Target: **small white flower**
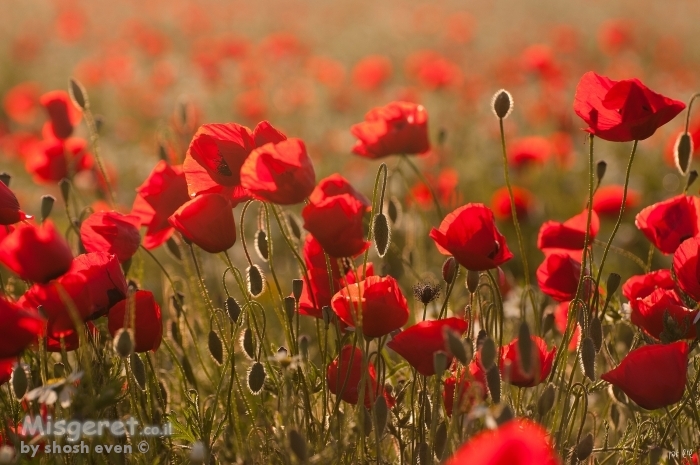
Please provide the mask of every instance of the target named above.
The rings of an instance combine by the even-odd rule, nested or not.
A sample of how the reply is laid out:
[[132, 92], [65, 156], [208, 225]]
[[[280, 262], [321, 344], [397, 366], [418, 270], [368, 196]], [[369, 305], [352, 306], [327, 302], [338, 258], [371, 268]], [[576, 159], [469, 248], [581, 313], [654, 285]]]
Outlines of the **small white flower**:
[[44, 405], [52, 405], [59, 399], [62, 407], [68, 407], [74, 394], [77, 390], [74, 384], [83, 376], [82, 370], [71, 374], [65, 378], [51, 379], [44, 385], [29, 391], [25, 396], [26, 400], [31, 401], [35, 400]]

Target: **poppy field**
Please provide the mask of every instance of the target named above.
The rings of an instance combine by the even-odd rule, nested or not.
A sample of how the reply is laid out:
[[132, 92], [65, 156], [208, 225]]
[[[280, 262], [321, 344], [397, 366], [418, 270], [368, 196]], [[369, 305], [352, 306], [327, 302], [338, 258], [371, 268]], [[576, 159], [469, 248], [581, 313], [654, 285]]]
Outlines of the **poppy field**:
[[700, 185], [695, 158], [700, 148], [700, 50], [694, 40], [700, 5], [684, 0], [668, 5], [647, 1], [458, 1], [175, 0], [7, 0], [0, 19], [0, 313], [0, 464], [445, 464], [450, 465], [699, 464], [700, 447]]

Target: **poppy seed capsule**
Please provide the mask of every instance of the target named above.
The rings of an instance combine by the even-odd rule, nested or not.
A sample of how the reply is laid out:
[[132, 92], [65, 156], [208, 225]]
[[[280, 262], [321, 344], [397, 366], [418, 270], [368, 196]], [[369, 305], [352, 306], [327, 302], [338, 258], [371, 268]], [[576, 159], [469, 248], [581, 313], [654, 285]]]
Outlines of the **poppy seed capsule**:
[[269, 257], [269, 250], [267, 236], [264, 230], [258, 230], [255, 237], [254, 243], [255, 249], [259, 257], [263, 260], [267, 262]]
[[385, 256], [391, 240], [391, 232], [387, 218], [383, 213], [380, 213], [375, 216], [373, 223], [373, 230], [374, 244], [378, 254], [381, 258]]
[[442, 277], [446, 283], [451, 284], [456, 278], [458, 271], [458, 266], [454, 257], [450, 257], [443, 262], [442, 271]]
[[125, 358], [129, 356], [133, 352], [134, 348], [133, 338], [131, 334], [131, 330], [122, 328], [117, 331], [113, 343], [114, 350], [120, 357]]
[[427, 281], [416, 283], [413, 287], [414, 297], [418, 300], [425, 305], [427, 305], [438, 298], [440, 294], [440, 286], [431, 282]]
[[593, 435], [589, 432], [577, 445], [575, 449], [575, 454], [579, 461], [583, 461], [587, 459], [591, 454], [593, 450], [594, 442]]
[[265, 281], [264, 276], [258, 265], [253, 265], [248, 267], [247, 272], [247, 277], [248, 291], [252, 297], [256, 298], [260, 296], [263, 292], [265, 288]]
[[596, 163], [596, 174], [597, 182], [599, 185], [602, 181], [605, 175], [607, 168], [607, 163], [602, 160]]
[[208, 336], [208, 348], [210, 353], [217, 363], [220, 365], [223, 363], [223, 346], [221, 340], [215, 331], [211, 330]]
[[144, 363], [136, 353], [132, 353], [129, 358], [131, 370], [137, 383], [143, 392], [146, 388], [146, 373]]
[[237, 323], [241, 313], [241, 308], [237, 301], [233, 297], [229, 296], [226, 301], [225, 306], [229, 317], [233, 323]]
[[263, 365], [259, 362], [255, 362], [252, 366], [248, 374], [248, 386], [252, 394], [256, 395], [260, 393], [264, 384], [266, 376], [265, 370]]
[[301, 279], [294, 279], [292, 282], [292, 291], [293, 295], [297, 302], [300, 298], [302, 294], [304, 285], [304, 281]]
[[28, 380], [26, 372], [23, 365], [19, 362], [14, 368], [12, 372], [11, 381], [12, 390], [14, 394], [16, 399], [22, 399], [27, 391], [28, 385]]
[[512, 97], [510, 93], [503, 88], [495, 93], [492, 99], [492, 109], [495, 115], [500, 119], [505, 119], [511, 112], [513, 108], [513, 101]]
[[51, 214], [56, 198], [50, 195], [45, 195], [41, 197], [41, 220], [42, 224]]
[[596, 380], [595, 373], [595, 359], [596, 353], [595, 346], [593, 341], [590, 337], [586, 337], [582, 340], [581, 347], [580, 360], [584, 375], [594, 382]]
[[693, 150], [693, 143], [690, 136], [686, 131], [685, 133], [680, 134], [676, 141], [674, 148], [674, 159], [676, 167], [681, 175], [684, 176], [688, 173], [691, 157]]
[[288, 437], [290, 448], [294, 454], [301, 463], [305, 463], [308, 459], [307, 444], [305, 439], [301, 433], [294, 429], [289, 430]]

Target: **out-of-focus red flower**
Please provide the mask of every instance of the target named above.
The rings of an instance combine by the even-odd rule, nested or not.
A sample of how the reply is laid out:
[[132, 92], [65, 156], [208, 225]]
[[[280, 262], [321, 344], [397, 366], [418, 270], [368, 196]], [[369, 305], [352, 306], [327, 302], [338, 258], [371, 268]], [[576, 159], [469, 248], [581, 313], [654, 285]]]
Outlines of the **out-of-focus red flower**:
[[87, 150], [87, 144], [85, 140], [78, 138], [69, 138], [63, 141], [58, 139], [47, 139], [34, 144], [27, 155], [25, 166], [26, 170], [32, 175], [37, 183], [54, 183], [79, 172], [90, 169], [93, 165], [92, 155]]
[[547, 45], [543, 44], [533, 44], [525, 49], [522, 53], [521, 58], [524, 70], [537, 76], [541, 79], [550, 83], [559, 83], [561, 76], [561, 70], [555, 58], [551, 48]]
[[134, 352], [156, 351], [161, 344], [163, 331], [160, 308], [151, 292], [139, 289], [133, 296], [133, 315], [127, 313], [130, 306], [130, 299], [123, 300], [114, 305], [109, 311], [108, 318], [108, 328], [113, 338], [118, 330], [124, 328], [131, 328], [134, 334]]
[[187, 239], [211, 254], [222, 252], [232, 247], [236, 239], [236, 229], [231, 204], [222, 194], [202, 194], [184, 204], [170, 216], [169, 223]]
[[358, 314], [361, 310], [362, 331], [365, 337], [372, 338], [383, 336], [403, 326], [408, 320], [409, 313], [407, 301], [403, 294], [397, 281], [391, 276], [382, 277], [376, 276], [369, 276], [359, 283], [350, 285], [342, 289], [334, 295], [331, 301], [331, 307], [341, 321], [352, 327], [357, 327]]
[[[491, 200], [491, 207], [496, 218], [500, 220], [508, 220], [512, 218], [512, 212], [509, 192], [507, 187], [505, 186], [495, 191]], [[515, 186], [512, 187], [516, 210], [516, 215], [519, 220], [525, 219], [532, 208], [533, 200], [533, 195], [526, 189]]]
[[107, 252], [116, 255], [120, 262], [125, 262], [135, 254], [139, 247], [141, 240], [139, 230], [141, 222], [137, 215], [124, 215], [114, 211], [94, 213], [81, 223], [80, 233], [82, 244], [88, 252]]
[[[601, 216], [616, 218], [619, 214], [622, 205], [622, 201], [624, 186], [618, 185], [600, 186], [596, 191], [593, 198], [593, 209]], [[625, 202], [625, 212], [632, 208], [636, 208], [639, 204], [641, 196], [637, 191], [628, 188], [627, 195]]]
[[[700, 237], [695, 237], [685, 241], [676, 249], [673, 259], [673, 268], [678, 285], [684, 292], [696, 301], [700, 301], [700, 266], [699, 262], [700, 242]], [[669, 278], [672, 282], [670, 271], [666, 270]]]
[[429, 376], [436, 374], [434, 366], [434, 354], [439, 351], [444, 351], [447, 355], [447, 367], [452, 363], [453, 356], [447, 348], [444, 334], [445, 330], [452, 330], [461, 335], [468, 330], [468, 323], [460, 318], [453, 317], [439, 320], [422, 321], [410, 327], [393, 337], [386, 345], [401, 356], [422, 375]]
[[634, 38], [632, 31], [632, 26], [629, 21], [622, 19], [611, 19], [601, 24], [598, 33], [598, 42], [599, 46], [603, 52], [609, 55], [616, 55], [626, 48], [630, 47], [633, 43]]
[[58, 90], [43, 94], [40, 99], [40, 103], [45, 107], [50, 119], [51, 134], [57, 138], [63, 140], [69, 138], [73, 133], [75, 127], [80, 121], [82, 117], [82, 112], [74, 105], [66, 91]]
[[365, 251], [369, 245], [364, 236], [363, 225], [363, 217], [371, 208], [369, 200], [353, 188], [348, 181], [338, 174], [334, 174], [320, 181], [309, 197], [309, 202], [302, 211], [302, 216], [304, 220], [304, 228], [311, 233], [331, 257], [353, 257]]
[[547, 432], [538, 424], [528, 419], [516, 419], [506, 423], [495, 430], [486, 430], [476, 435], [460, 447], [445, 465], [483, 464], [496, 465], [560, 465], [560, 461], [549, 440]]
[[[58, 353], [64, 350], [68, 352], [78, 349], [80, 342], [79, 331], [84, 330], [82, 329], [59, 332], [57, 336], [50, 326], [48, 325], [46, 337], [46, 351], [51, 352]], [[99, 331], [92, 322], [89, 321], [85, 323], [84, 329], [91, 334], [93, 338], [99, 336]]]
[[142, 225], [147, 227], [147, 231], [143, 239], [143, 246], [149, 250], [156, 248], [166, 241], [172, 234], [174, 229], [167, 220], [176, 210], [190, 199], [187, 190], [187, 182], [181, 166], [170, 166], [164, 161], [160, 161], [153, 170], [149, 176], [140, 187], [136, 189], [137, 193], [131, 213], [139, 217]]
[[[463, 203], [461, 194], [458, 189], [459, 183], [458, 175], [457, 171], [451, 168], [446, 168], [441, 170], [436, 180], [428, 174], [425, 175], [426, 179], [431, 185], [435, 186], [435, 193], [440, 204], [455, 206]], [[408, 204], [414, 201], [422, 208], [428, 210], [434, 208], [434, 202], [429, 186], [419, 180], [411, 189], [407, 200]]]
[[365, 116], [365, 121], [352, 126], [351, 132], [358, 140], [352, 150], [355, 154], [365, 157], [375, 159], [398, 154], [419, 154], [427, 152], [430, 148], [427, 126], [428, 118], [427, 112], [423, 106], [407, 102], [392, 102], [385, 106], [372, 109]]
[[3, 99], [3, 107], [8, 116], [15, 121], [21, 124], [27, 124], [32, 122], [36, 116], [40, 90], [38, 84], [31, 82], [25, 82], [12, 87], [5, 95]]
[[575, 298], [581, 271], [581, 266], [580, 262], [572, 258], [568, 253], [560, 252], [554, 252], [545, 256], [544, 260], [538, 268], [536, 274], [539, 286], [542, 292], [560, 302], [572, 300]]
[[78, 42], [84, 35], [87, 19], [86, 15], [73, 4], [71, 7], [63, 9], [58, 15], [56, 19], [55, 26], [57, 36], [66, 42], [71, 43]]
[[449, 41], [455, 44], [462, 45], [466, 44], [472, 39], [475, 20], [471, 14], [465, 11], [451, 13], [446, 19], [446, 34]]
[[453, 255], [459, 264], [472, 271], [483, 271], [495, 268], [511, 259], [513, 255], [508, 248], [504, 237], [496, 227], [493, 212], [483, 204], [471, 203], [459, 208], [447, 215], [440, 225], [439, 229], [433, 228], [430, 233], [439, 251], [444, 255]]
[[669, 122], [685, 108], [685, 104], [656, 93], [649, 89], [637, 79], [615, 81], [588, 71], [581, 79], [577, 86], [574, 104], [575, 113], [589, 126], [584, 130], [602, 139], [615, 142], [622, 142], [647, 139], [660, 127]]
[[565, 132], [559, 131], [551, 134], [550, 139], [553, 154], [559, 166], [563, 168], [569, 168], [573, 162], [573, 151], [574, 147], [571, 135]]
[[6, 184], [0, 182], [0, 227], [17, 223], [24, 220], [33, 218], [20, 210], [19, 202], [14, 194]]
[[73, 254], [66, 240], [59, 234], [51, 221], [47, 219], [41, 226], [30, 224], [17, 228], [3, 240], [0, 250], [0, 262], [23, 279], [40, 283], [45, 283], [62, 275], [69, 270], [73, 259]]
[[664, 254], [673, 254], [678, 247], [684, 241], [697, 235], [700, 231], [700, 198], [682, 194], [645, 208], [636, 216], [635, 223], [636, 227]]
[[477, 360], [473, 360], [468, 366], [467, 370], [462, 371], [458, 384], [456, 372], [444, 380], [443, 400], [447, 415], [451, 416], [453, 412], [456, 391], [460, 392], [457, 402], [459, 408], [459, 412], [464, 413], [469, 411], [474, 405], [483, 400], [485, 400], [488, 392], [485, 372]]
[[407, 75], [418, 81], [422, 86], [431, 90], [436, 90], [457, 85], [461, 82], [463, 77], [461, 70], [458, 65], [435, 51], [431, 50], [425, 50], [416, 52], [409, 56], [406, 61], [406, 71]]
[[554, 221], [547, 221], [541, 226], [538, 236], [538, 248], [546, 254], [554, 252], [560, 252], [570, 254], [574, 259], [581, 260], [582, 252], [585, 247], [591, 244], [597, 235], [600, 227], [600, 222], [596, 211], [591, 211], [591, 221], [589, 231], [588, 244], [585, 243], [586, 235], [586, 228], [588, 221], [588, 211], [585, 211], [561, 223]]
[[679, 341], [665, 345], [648, 345], [631, 351], [615, 369], [601, 375], [602, 379], [621, 389], [627, 396], [641, 407], [648, 410], [653, 410], [668, 406], [681, 400], [684, 392], [687, 379], [688, 346], [685, 341]]
[[[358, 403], [360, 392], [360, 384], [362, 380], [363, 366], [363, 355], [361, 349], [350, 345], [346, 345], [341, 349], [340, 353], [328, 366], [326, 377], [329, 389], [334, 395], [338, 396], [344, 401], [354, 405]], [[370, 362], [368, 362], [367, 369], [366, 383], [364, 390], [364, 401], [365, 407], [370, 408], [379, 396], [384, 395], [387, 399], [389, 405], [393, 405], [393, 399], [389, 398], [377, 382], [375, 366]]]
[[514, 140], [508, 148], [508, 161], [509, 165], [517, 169], [532, 165], [542, 165], [548, 160], [552, 153], [553, 148], [549, 139], [541, 136], [528, 136]]
[[0, 321], [2, 321], [2, 325], [0, 325], [0, 359], [14, 358], [20, 355], [23, 350], [33, 343], [37, 341], [39, 336], [43, 335], [44, 320], [39, 317], [37, 313], [28, 311], [15, 304], [0, 297]]
[[4, 153], [6, 158], [15, 158], [22, 159], [26, 158], [40, 140], [36, 135], [30, 132], [22, 131], [16, 131], [14, 132], [0, 135], [0, 152]]
[[257, 199], [283, 205], [292, 205], [304, 201], [314, 190], [316, 183], [315, 173], [312, 162], [307, 153], [305, 144], [301, 139], [292, 138], [275, 143], [268, 143], [254, 150], [243, 163], [240, 173], [241, 185]]
[[556, 351], [556, 346], [549, 352], [546, 342], [542, 339], [536, 336], [531, 336], [532, 342], [531, 369], [531, 373], [524, 372], [521, 367], [521, 356], [519, 352], [518, 340], [517, 338], [502, 349], [500, 361], [500, 368], [503, 378], [513, 385], [521, 387], [532, 387], [537, 385], [546, 379], [550, 372]]
[[353, 85], [361, 90], [369, 92], [377, 90], [385, 84], [391, 77], [393, 70], [391, 61], [386, 57], [382, 55], [371, 55], [365, 57], [356, 63], [352, 70], [352, 79]]
[[9, 358], [0, 360], [0, 386], [10, 381], [15, 364], [17, 360], [13, 358]]
[[647, 296], [636, 300], [636, 306], [631, 306], [630, 321], [656, 339], [665, 341], [694, 338], [696, 333], [694, 319], [698, 312], [687, 308], [674, 290], [657, 289]]
[[253, 88], [238, 94], [234, 101], [234, 108], [237, 113], [247, 120], [253, 121], [265, 118], [268, 113], [268, 104], [264, 93], [259, 88]]
[[[554, 313], [554, 322], [557, 329], [562, 335], [566, 330], [568, 322], [568, 317], [570, 301], [565, 301], [557, 304]], [[581, 329], [579, 324], [576, 323], [573, 335], [568, 346], [569, 351], [576, 351], [578, 347]]]

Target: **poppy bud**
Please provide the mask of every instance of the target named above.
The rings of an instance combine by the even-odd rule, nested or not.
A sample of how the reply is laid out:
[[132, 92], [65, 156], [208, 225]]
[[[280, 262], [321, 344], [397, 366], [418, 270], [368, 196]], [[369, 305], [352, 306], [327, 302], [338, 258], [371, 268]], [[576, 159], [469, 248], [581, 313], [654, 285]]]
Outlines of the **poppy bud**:
[[518, 357], [520, 365], [524, 374], [530, 374], [532, 367], [532, 340], [531, 340], [529, 327], [526, 321], [523, 321], [519, 328], [518, 343], [519, 357]]
[[74, 79], [70, 79], [69, 85], [70, 95], [71, 99], [75, 105], [84, 110], [88, 107], [88, 101], [86, 93], [84, 88], [81, 83]]
[[374, 217], [373, 228], [374, 244], [378, 254], [380, 257], [384, 257], [388, 249], [391, 239], [391, 232], [387, 218], [383, 213], [380, 213]]
[[252, 297], [256, 298], [261, 295], [265, 288], [265, 281], [264, 276], [258, 265], [250, 265], [247, 270], [247, 277], [248, 291]]
[[284, 298], [284, 305], [287, 319], [290, 323], [293, 319], [294, 315], [296, 311], [296, 302], [295, 298], [291, 296], [288, 296]]
[[178, 261], [182, 261], [182, 257], [181, 252], [178, 246], [176, 241], [171, 237], [166, 240], [165, 245], [166, 243], [166, 249], [170, 254], [170, 255]]
[[679, 135], [674, 146], [674, 159], [676, 167], [681, 175], [681, 176], [685, 176], [688, 172], [689, 167], [693, 150], [693, 143], [692, 139], [688, 133], [684, 132]]
[[124, 358], [128, 357], [134, 350], [133, 339], [131, 335], [131, 330], [122, 328], [123, 329], [119, 329], [115, 335], [113, 343], [115, 352], [121, 357]]
[[385, 396], [379, 396], [375, 402], [373, 407], [376, 425], [377, 425], [377, 432], [380, 438], [383, 434], [387, 424], [389, 414], [387, 402]]
[[596, 173], [597, 183], [599, 186], [603, 179], [607, 169], [607, 163], [603, 160], [600, 161], [596, 163]]
[[331, 308], [328, 306], [324, 306], [322, 309], [322, 318], [324, 322], [326, 330], [329, 326], [332, 318], [333, 313]]
[[221, 340], [215, 331], [211, 330], [208, 336], [208, 345], [209, 351], [212, 356], [220, 366], [223, 362], [223, 348]]
[[596, 316], [591, 320], [590, 329], [590, 337], [593, 341], [596, 353], [600, 352], [602, 346], [603, 336], [602, 328], [602, 324], [599, 318]]
[[267, 262], [269, 257], [269, 252], [267, 236], [263, 229], [257, 231], [254, 242], [255, 249], [259, 257], [263, 260]]
[[11, 382], [12, 388], [14, 394], [16, 399], [22, 399], [27, 391], [28, 385], [28, 380], [26, 372], [24, 367], [21, 363], [17, 363], [15, 367], [12, 372]]
[[241, 312], [240, 306], [236, 300], [232, 297], [228, 297], [225, 304], [227, 312], [232, 322], [237, 323]]
[[443, 351], [438, 351], [433, 354], [433, 365], [435, 372], [438, 376], [441, 376], [443, 372], [447, 369], [447, 354]]
[[584, 461], [589, 457], [592, 452], [594, 444], [594, 439], [592, 434], [588, 433], [576, 446], [575, 450], [575, 454], [579, 461]]
[[495, 93], [492, 99], [492, 109], [495, 115], [500, 119], [505, 119], [511, 112], [513, 108], [513, 102], [512, 97], [510, 93], [503, 88]]
[[59, 186], [64, 204], [68, 204], [70, 192], [71, 187], [70, 182], [67, 178], [64, 178], [59, 181]]
[[129, 358], [130, 360], [130, 367], [135, 379], [142, 391], [146, 389], [146, 374], [145, 367], [142, 360], [140, 358], [136, 353], [132, 353]]
[[42, 223], [49, 217], [56, 199], [50, 195], [45, 195], [41, 197], [41, 221]]
[[595, 361], [596, 351], [595, 346], [593, 340], [589, 337], [585, 337], [582, 342], [581, 348], [580, 359], [581, 366], [584, 374], [587, 377], [592, 381], [596, 381], [595, 370]]
[[444, 452], [447, 441], [447, 426], [445, 421], [441, 421], [436, 430], [435, 436], [433, 442], [433, 451], [440, 461], [441, 460]]
[[298, 342], [299, 350], [301, 354], [304, 361], [307, 361], [309, 357], [309, 337], [305, 335], [303, 335], [299, 337]]
[[297, 241], [301, 241], [301, 229], [297, 217], [293, 213], [289, 212], [285, 212], [285, 217], [289, 226], [291, 232], [293, 236]]
[[554, 326], [555, 318], [554, 313], [550, 312], [549, 312], [544, 315], [544, 317], [542, 327], [542, 335], [546, 335], [553, 327]]
[[467, 365], [468, 361], [467, 352], [464, 344], [459, 336], [456, 331], [451, 330], [448, 326], [443, 329], [445, 339], [447, 343], [446, 345], [449, 352], [453, 354], [455, 358], [460, 361], [463, 365]]
[[8, 188], [11, 180], [11, 176], [10, 174], [6, 172], [2, 172], [1, 174], [0, 172], [0, 182], [2, 182]]
[[555, 389], [554, 385], [550, 383], [545, 389], [538, 400], [537, 405], [537, 411], [540, 417], [544, 417], [551, 409], [554, 404], [555, 398]]
[[256, 395], [260, 393], [264, 384], [265, 379], [266, 375], [264, 367], [260, 362], [255, 362], [251, 368], [248, 374], [248, 386], [252, 394]]
[[481, 362], [484, 369], [486, 370], [490, 369], [495, 362], [497, 353], [496, 347], [494, 342], [491, 338], [487, 337], [483, 342], [481, 349]]
[[401, 204], [395, 196], [392, 196], [389, 200], [387, 205], [387, 209], [388, 215], [392, 225], [395, 226], [399, 223], [402, 213], [402, 208]]
[[479, 271], [467, 270], [467, 274], [466, 283], [468, 289], [471, 294], [475, 293], [478, 287], [479, 283]]
[[621, 276], [616, 273], [611, 273], [608, 277], [606, 286], [607, 296], [611, 296], [615, 293], [619, 286], [621, 281]]
[[302, 294], [304, 286], [304, 281], [301, 279], [294, 279], [292, 282], [292, 291], [293, 295], [297, 302], [300, 298]]
[[290, 448], [301, 464], [302, 463], [306, 463], [308, 456], [307, 447], [307, 443], [305, 439], [302, 434], [295, 429], [289, 429], [288, 437]]
[[443, 262], [442, 271], [442, 277], [446, 283], [451, 284], [455, 279], [458, 273], [458, 266], [454, 258], [455, 257], [450, 257]]
[[500, 402], [501, 388], [501, 384], [500, 372], [497, 365], [493, 365], [486, 373], [486, 378], [488, 389], [491, 395], [492, 400], [495, 404]]
[[243, 333], [241, 337], [241, 344], [243, 349], [246, 356], [251, 360], [255, 359], [255, 344], [253, 338], [253, 334], [250, 328], [246, 328]]

